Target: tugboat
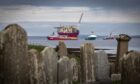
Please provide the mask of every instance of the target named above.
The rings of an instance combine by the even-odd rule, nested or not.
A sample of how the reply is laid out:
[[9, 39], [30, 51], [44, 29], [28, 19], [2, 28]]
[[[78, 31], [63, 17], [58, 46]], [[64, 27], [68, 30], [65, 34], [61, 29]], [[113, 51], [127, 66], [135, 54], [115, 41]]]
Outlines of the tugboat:
[[86, 38], [84, 39], [87, 40], [95, 40], [97, 38], [97, 34], [96, 36], [93, 32], [90, 33], [93, 33]]
[[[77, 26], [72, 25], [64, 26], [63, 26], [59, 25], [61, 26], [57, 27], [56, 26], [57, 32], [58, 35], [53, 35], [55, 34], [48, 36], [47, 35], [48, 40], [77, 40], [78, 38], [79, 33], [80, 33]], [[82, 12], [79, 22], [80, 25], [81, 21], [81, 20], [83, 16], [83, 13]]]

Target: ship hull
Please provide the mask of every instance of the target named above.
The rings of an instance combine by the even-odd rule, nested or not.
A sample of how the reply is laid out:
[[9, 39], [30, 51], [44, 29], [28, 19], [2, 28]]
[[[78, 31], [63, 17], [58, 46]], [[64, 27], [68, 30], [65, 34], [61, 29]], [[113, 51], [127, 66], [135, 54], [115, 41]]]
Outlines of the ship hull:
[[59, 35], [66, 35], [70, 37], [77, 37], [79, 34], [79, 32], [74, 33], [70, 33], [58, 32]]
[[112, 37], [107, 37], [109, 38], [105, 38], [102, 40], [114, 40], [116, 38]]
[[97, 38], [95, 37], [89, 37], [84, 40], [95, 40]]
[[47, 39], [50, 40], [77, 40], [79, 38], [75, 37], [54, 37], [48, 36]]

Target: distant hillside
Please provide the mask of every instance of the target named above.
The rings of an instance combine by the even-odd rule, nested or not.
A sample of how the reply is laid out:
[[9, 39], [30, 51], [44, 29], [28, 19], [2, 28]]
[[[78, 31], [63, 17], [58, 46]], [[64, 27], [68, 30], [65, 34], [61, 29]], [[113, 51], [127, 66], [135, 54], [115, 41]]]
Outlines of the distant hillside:
[[[107, 35], [97, 35], [98, 38], [102, 38], [109, 37]], [[140, 38], [140, 35], [130, 35], [130, 37], [135, 38]], [[84, 38], [88, 36], [89, 35], [80, 35], [81, 38]], [[115, 35], [116, 38], [118, 35]]]
[[133, 35], [130, 37], [135, 38], [140, 38], [140, 35]]

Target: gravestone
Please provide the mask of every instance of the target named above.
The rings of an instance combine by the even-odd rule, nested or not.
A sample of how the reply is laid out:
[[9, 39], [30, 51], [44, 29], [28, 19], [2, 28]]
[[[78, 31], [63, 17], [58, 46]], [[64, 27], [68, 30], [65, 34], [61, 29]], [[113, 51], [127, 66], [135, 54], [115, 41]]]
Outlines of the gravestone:
[[72, 82], [72, 72], [70, 60], [67, 56], [63, 56], [63, 57], [59, 59], [58, 63], [58, 67], [59, 67], [58, 71], [59, 75], [58, 73], [58, 78], [59, 82], [58, 80], [59, 84], [71, 84]]
[[3, 76], [4, 74], [2, 69], [4, 65], [3, 64], [3, 60], [2, 62], [3, 58], [3, 50], [2, 52], [3, 48], [3, 44], [2, 40], [3, 42], [2, 37], [2, 33], [0, 31], [0, 83], [4, 83], [3, 78], [4, 80]]
[[77, 80], [78, 82], [78, 76], [79, 70], [78, 72], [79, 68], [77, 62], [75, 58], [71, 58], [70, 60], [71, 70], [71, 72], [70, 70], [72, 77], [71, 75], [72, 81], [76, 82]]
[[114, 81], [121, 81], [121, 74], [112, 74], [111, 76], [111, 80]]
[[95, 70], [94, 61], [94, 48], [91, 43], [86, 43], [82, 46], [81, 46], [80, 50], [81, 54], [80, 58], [81, 68], [81, 82], [84, 83], [91, 83], [95, 81], [95, 77], [94, 68]]
[[63, 41], [59, 41], [59, 43], [56, 49], [57, 49], [58, 55], [61, 59], [62, 56], [67, 56], [68, 50], [67, 52], [67, 48], [64, 42]]
[[109, 63], [107, 54], [103, 51], [98, 51], [97, 53], [96, 51], [95, 57], [94, 61], [95, 59], [95, 76], [97, 81], [108, 81], [111, 79], [109, 77], [110, 65]]
[[30, 84], [47, 84], [46, 81], [46, 79], [45, 72], [43, 59], [41, 55], [37, 50], [33, 49], [31, 49], [28, 54], [29, 56], [29, 62], [30, 66], [29, 64], [30, 70], [29, 69], [30, 75]]
[[122, 84], [140, 84], [140, 52], [135, 51], [131, 51], [129, 52], [123, 56], [122, 60], [121, 58], [122, 72]]
[[[0, 57], [3, 57], [1, 55], [2, 55], [3, 43], [3, 38], [2, 40], [3, 36], [2, 34], [1, 31], [0, 32]], [[0, 60], [0, 62], [1, 62], [1, 61]]]
[[57, 82], [57, 61], [58, 59], [57, 54], [54, 49], [50, 47], [46, 47], [41, 53], [43, 57], [43, 60], [45, 64], [45, 69], [46, 73], [45, 71], [46, 75], [46, 79], [48, 83], [49, 84], [56, 84]]
[[28, 52], [27, 39], [27, 35], [24, 29], [19, 26], [20, 25], [14, 24], [10, 24], [12, 25], [8, 25], [4, 30], [1, 31], [0, 39], [1, 37], [0, 44], [0, 49], [1, 47], [0, 52], [1, 50], [0, 55], [0, 84], [29, 84], [29, 76], [28, 59]]

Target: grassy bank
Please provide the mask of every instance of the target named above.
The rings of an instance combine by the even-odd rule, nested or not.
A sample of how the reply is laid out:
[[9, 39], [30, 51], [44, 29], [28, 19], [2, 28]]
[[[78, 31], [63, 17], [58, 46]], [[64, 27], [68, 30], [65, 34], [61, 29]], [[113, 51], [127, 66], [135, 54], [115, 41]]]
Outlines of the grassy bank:
[[[29, 44], [28, 47], [29, 51], [31, 49], [35, 49], [40, 52], [47, 46], [37, 45]], [[80, 63], [80, 57], [79, 59], [80, 55], [76, 56], [78, 55], [73, 53], [68, 53], [68, 57], [73, 58], [75, 58], [77, 61], [79, 65]]]
[[40, 53], [45, 47], [46, 46], [39, 45], [35, 45], [29, 44], [28, 47], [29, 51], [31, 49], [35, 49], [39, 51]]

